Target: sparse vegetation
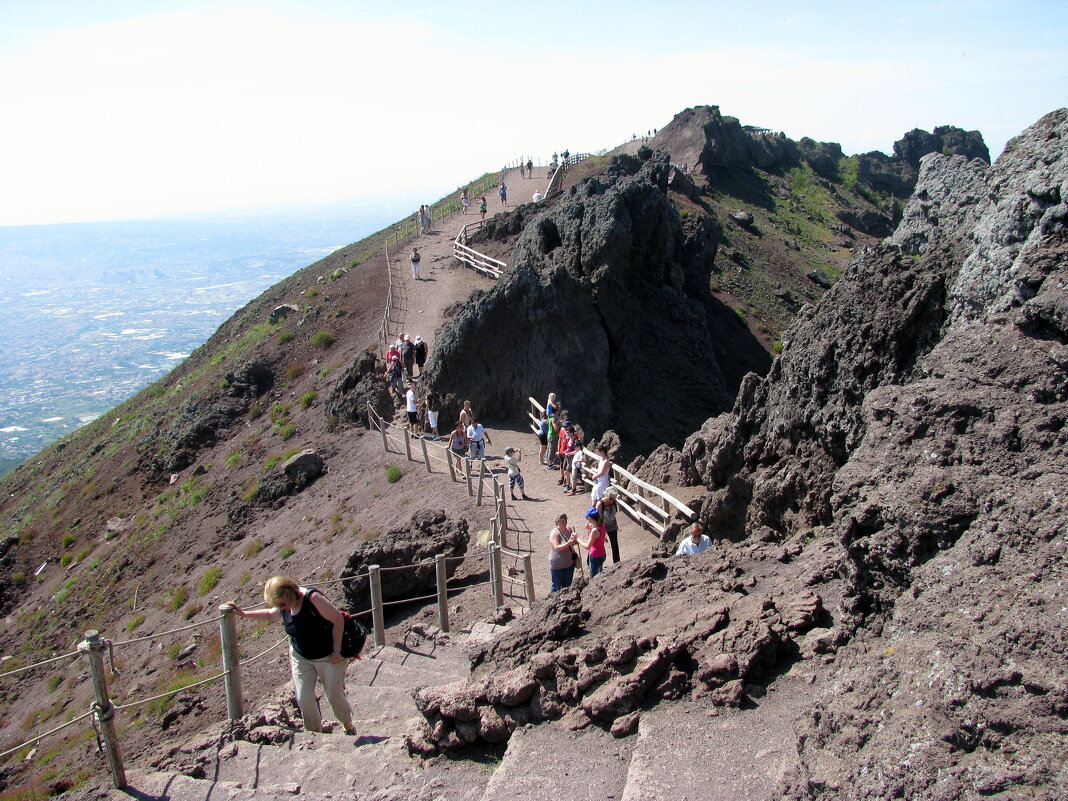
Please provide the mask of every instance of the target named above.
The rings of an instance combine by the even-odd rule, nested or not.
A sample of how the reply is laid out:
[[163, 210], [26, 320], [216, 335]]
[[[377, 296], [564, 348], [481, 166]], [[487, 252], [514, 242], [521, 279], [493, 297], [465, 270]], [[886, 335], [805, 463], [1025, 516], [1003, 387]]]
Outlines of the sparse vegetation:
[[309, 298], [314, 298], [320, 294], [319, 290], [314, 287], [309, 287], [304, 293], [305, 296]]
[[291, 556], [295, 553], [295, 549], [292, 545], [288, 545], [283, 547], [279, 553], [280, 558], [284, 560]]
[[302, 409], [308, 409], [317, 398], [317, 393], [313, 391], [310, 391], [301, 396], [299, 403]]
[[129, 633], [133, 632], [143, 624], [146, 618], [145, 614], [139, 613], [129, 620], [126, 626], [126, 632]]
[[300, 363], [296, 363], [292, 365], [287, 369], [286, 376], [289, 381], [295, 381], [306, 373], [307, 369], [307, 365], [302, 362]]
[[172, 612], [176, 612], [185, 604], [188, 599], [189, 591], [185, 585], [180, 585], [171, 591], [167, 604], [167, 608]]
[[243, 552], [244, 558], [251, 558], [259, 554], [264, 548], [263, 543], [258, 540], [253, 540], [246, 545]]
[[264, 472], [270, 471], [280, 463], [282, 457], [276, 454], [273, 454], [266, 459], [263, 468]]
[[335, 341], [334, 335], [330, 332], [324, 330], [319, 332], [312, 337], [311, 343], [314, 347], [325, 350], [331, 346]]
[[68, 534], [63, 535], [62, 542], [62, 547], [66, 549], [70, 548], [74, 543], [76, 541], [76, 537], [72, 534]]
[[211, 567], [202, 577], [198, 585], [198, 594], [202, 596], [206, 595], [216, 587], [222, 575], [222, 570], [217, 567]]
[[241, 451], [233, 451], [228, 457], [225, 463], [227, 467], [232, 468], [238, 467], [242, 463], [244, 456]]
[[403, 476], [403, 471], [395, 465], [391, 465], [386, 468], [386, 478], [389, 483], [397, 483]]
[[281, 345], [287, 344], [288, 342], [292, 341], [294, 337], [293, 333], [288, 331], [284, 331], [279, 333], [276, 341]]
[[282, 440], [286, 441], [292, 438], [296, 433], [296, 427], [291, 423], [287, 422], [278, 428], [278, 433]]

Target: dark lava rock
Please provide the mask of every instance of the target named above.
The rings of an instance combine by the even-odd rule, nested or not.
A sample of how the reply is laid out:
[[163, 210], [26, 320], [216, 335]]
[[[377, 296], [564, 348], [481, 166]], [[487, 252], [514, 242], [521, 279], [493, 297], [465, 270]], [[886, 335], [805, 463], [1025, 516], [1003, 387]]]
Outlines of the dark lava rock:
[[233, 397], [252, 399], [258, 398], [272, 388], [274, 379], [272, 371], [267, 364], [259, 360], [251, 360], [232, 373], [227, 373], [225, 377], [229, 393]]
[[[483, 420], [517, 419], [529, 396], [544, 397], [549, 391], [566, 391], [566, 405], [591, 437], [612, 426], [630, 453], [654, 447], [665, 439], [678, 442], [712, 410], [725, 407], [731, 394], [719, 365], [766, 357], [756, 340], [739, 331], [732, 314], [707, 291], [715, 252], [715, 225], [711, 218], [692, 215], [683, 225], [665, 194], [670, 165], [662, 153], [642, 164], [637, 174], [605, 182], [591, 177], [566, 192], [554, 207], [539, 214], [518, 239], [512, 267], [489, 293], [469, 299], [462, 312], [445, 324], [427, 367], [427, 383], [450, 407], [457, 399], [472, 398]], [[731, 337], [712, 337], [718, 319], [738, 334]]]
[[282, 467], [284, 474], [289, 477], [300, 487], [308, 485], [326, 471], [326, 466], [324, 461], [314, 450], [306, 449], [289, 458]]
[[300, 311], [297, 306], [290, 304], [283, 304], [276, 307], [271, 311], [268, 319], [271, 324], [276, 324], [286, 319], [291, 314], [295, 314]]
[[344, 583], [344, 592], [350, 611], [359, 612], [370, 608], [369, 581], [366, 574], [369, 566], [377, 564], [384, 569], [416, 564], [413, 568], [381, 571], [381, 577], [383, 600], [397, 600], [422, 596], [432, 593], [436, 590], [436, 576], [434, 559], [437, 554], [446, 554], [447, 575], [452, 576], [461, 561], [452, 557], [461, 557], [466, 553], [469, 542], [468, 524], [464, 518], [448, 517], [444, 511], [424, 509], [414, 513], [408, 525], [394, 528], [361, 545], [349, 558], [340, 578], [356, 577]]
[[394, 410], [393, 400], [383, 377], [377, 355], [366, 349], [341, 376], [327, 400], [326, 411], [339, 421], [368, 427], [367, 408], [372, 408], [382, 418], [388, 420], [392, 419]]

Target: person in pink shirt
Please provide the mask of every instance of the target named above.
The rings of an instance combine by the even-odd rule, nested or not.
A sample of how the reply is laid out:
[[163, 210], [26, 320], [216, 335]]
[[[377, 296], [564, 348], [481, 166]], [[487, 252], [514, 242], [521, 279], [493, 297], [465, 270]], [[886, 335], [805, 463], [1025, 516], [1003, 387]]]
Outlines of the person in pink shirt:
[[585, 514], [586, 522], [586, 539], [579, 538], [579, 544], [588, 551], [587, 561], [591, 580], [601, 572], [606, 558], [606, 530], [600, 513], [596, 507], [591, 507]]

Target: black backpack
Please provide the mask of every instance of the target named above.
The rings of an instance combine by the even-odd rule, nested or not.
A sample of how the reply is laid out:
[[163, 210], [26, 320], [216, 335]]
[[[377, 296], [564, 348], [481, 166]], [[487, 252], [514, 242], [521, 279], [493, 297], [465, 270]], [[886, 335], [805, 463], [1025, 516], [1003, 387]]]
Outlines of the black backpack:
[[368, 633], [367, 629], [363, 625], [357, 618], [351, 616], [348, 612], [342, 611], [344, 619], [344, 626], [340, 654], [344, 658], [350, 659], [359, 657], [364, 647]]

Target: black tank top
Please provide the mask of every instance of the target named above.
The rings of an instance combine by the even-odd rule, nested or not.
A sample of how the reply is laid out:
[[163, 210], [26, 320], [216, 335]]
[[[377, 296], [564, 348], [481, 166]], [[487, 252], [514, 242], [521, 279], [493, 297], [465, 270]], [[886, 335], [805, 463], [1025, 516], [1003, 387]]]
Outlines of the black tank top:
[[315, 588], [308, 588], [304, 595], [299, 612], [294, 616], [288, 611], [282, 611], [282, 618], [285, 630], [290, 637], [295, 651], [306, 659], [321, 659], [330, 656], [333, 650], [333, 625], [321, 615], [312, 602], [311, 598], [314, 593], [322, 594]]

